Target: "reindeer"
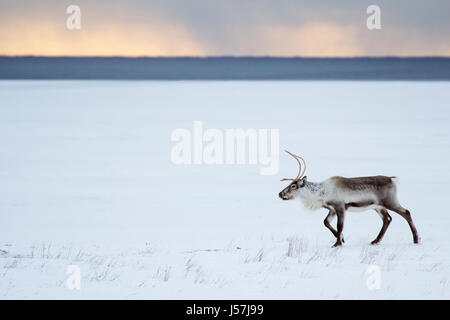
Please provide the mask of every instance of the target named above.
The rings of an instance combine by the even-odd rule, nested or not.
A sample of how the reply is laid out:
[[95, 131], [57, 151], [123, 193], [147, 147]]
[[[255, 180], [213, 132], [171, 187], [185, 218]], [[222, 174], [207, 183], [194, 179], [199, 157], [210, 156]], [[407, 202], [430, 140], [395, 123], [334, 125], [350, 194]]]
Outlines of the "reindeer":
[[[299, 198], [306, 207], [312, 210], [316, 210], [322, 208], [328, 209], [328, 214], [324, 221], [325, 226], [330, 230], [337, 240], [333, 247], [341, 246], [344, 241], [343, 234], [342, 235], [346, 211], [361, 211], [370, 209], [374, 209], [382, 219], [383, 223], [382, 227], [376, 239], [370, 243], [374, 245], [379, 243], [382, 239], [392, 219], [387, 210], [394, 211], [403, 217], [408, 223], [412, 232], [414, 243], [419, 243], [420, 239], [411, 217], [410, 212], [399, 204], [397, 197], [396, 183], [397, 177], [378, 176], [349, 178], [337, 176], [332, 177], [320, 183], [309, 182], [304, 174], [306, 169], [306, 163], [304, 159], [286, 150], [286, 152], [296, 159], [299, 165], [299, 172], [296, 178], [292, 179], [283, 179], [280, 181], [292, 181], [289, 185], [279, 193], [279, 197], [284, 200], [288, 200]], [[331, 222], [337, 215], [337, 230], [331, 226]], [[300, 159], [303, 163], [303, 170], [301, 165]]]

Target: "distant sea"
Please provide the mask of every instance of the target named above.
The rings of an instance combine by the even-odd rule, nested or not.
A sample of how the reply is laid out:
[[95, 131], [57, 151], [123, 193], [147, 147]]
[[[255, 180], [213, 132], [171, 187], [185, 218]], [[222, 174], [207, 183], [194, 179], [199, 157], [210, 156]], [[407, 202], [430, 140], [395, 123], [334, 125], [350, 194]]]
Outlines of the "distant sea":
[[450, 58], [395, 58], [391, 57], [383, 58], [290, 58], [254, 57], [165, 58], [73, 57], [0, 57], [0, 79], [80, 79], [92, 80], [96, 79], [115, 80], [381, 80], [444, 81], [450, 81]]

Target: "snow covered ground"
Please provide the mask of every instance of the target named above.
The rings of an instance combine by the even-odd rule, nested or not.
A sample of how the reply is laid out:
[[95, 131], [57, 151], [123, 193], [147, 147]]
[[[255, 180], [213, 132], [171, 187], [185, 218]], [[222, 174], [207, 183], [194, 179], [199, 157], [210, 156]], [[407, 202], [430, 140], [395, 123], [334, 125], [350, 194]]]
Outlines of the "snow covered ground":
[[[0, 299], [33, 298], [93, 299], [110, 298], [192, 298], [279, 298], [450, 299], [450, 216], [447, 203], [450, 196], [450, 82], [218, 82], [84, 81], [0, 81]], [[344, 230], [346, 242], [342, 248], [330, 248], [335, 240], [323, 224], [326, 211], [309, 212], [296, 201], [281, 201], [277, 195], [287, 184], [279, 178], [296, 176], [296, 161], [280, 152], [280, 169], [277, 175], [259, 175], [259, 165], [174, 165], [171, 161], [171, 133], [178, 128], [192, 129], [194, 120], [201, 120], [205, 128], [280, 129], [280, 147], [302, 155], [308, 162], [307, 174], [309, 181], [319, 181], [331, 176], [395, 175], [400, 177], [399, 198], [402, 205], [410, 210], [422, 239], [422, 245], [413, 245], [409, 226], [399, 215], [392, 213], [393, 220], [380, 246], [369, 246], [381, 227], [381, 220], [374, 211], [348, 213]], [[67, 288], [68, 267], [74, 265], [80, 270], [80, 290]]]

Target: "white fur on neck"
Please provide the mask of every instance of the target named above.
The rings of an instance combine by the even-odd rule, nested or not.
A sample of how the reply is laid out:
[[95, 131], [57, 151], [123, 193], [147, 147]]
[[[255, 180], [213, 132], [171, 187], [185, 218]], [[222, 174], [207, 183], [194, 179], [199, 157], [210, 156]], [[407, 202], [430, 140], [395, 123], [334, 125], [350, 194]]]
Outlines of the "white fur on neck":
[[301, 196], [300, 195], [300, 199], [304, 206], [308, 209], [314, 211], [319, 209], [323, 207], [323, 201], [321, 198], [313, 196], [314, 195], [310, 195], [308, 196], [305, 197]]
[[319, 209], [323, 207], [324, 203], [324, 194], [323, 185], [314, 183], [307, 182], [307, 184], [302, 188], [298, 189], [297, 193], [296, 193], [295, 197], [300, 199], [304, 206], [308, 209], [314, 211]]

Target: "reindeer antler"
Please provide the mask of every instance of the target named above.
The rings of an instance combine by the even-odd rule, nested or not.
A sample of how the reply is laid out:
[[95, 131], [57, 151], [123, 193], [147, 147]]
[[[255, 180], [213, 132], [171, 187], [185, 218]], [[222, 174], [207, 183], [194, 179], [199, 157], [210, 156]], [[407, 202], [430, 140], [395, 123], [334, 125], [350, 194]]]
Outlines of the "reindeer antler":
[[[289, 178], [284, 178], [280, 180], [282, 181], [297, 181], [301, 178], [302, 178], [305, 172], [306, 168], [306, 164], [305, 160], [301, 157], [290, 152], [286, 150], [284, 151], [286, 152], [292, 156], [298, 162], [299, 166], [299, 172], [296, 178], [295, 179]], [[303, 163], [303, 171], [302, 169], [302, 165], [300, 162], [301, 159]]]

